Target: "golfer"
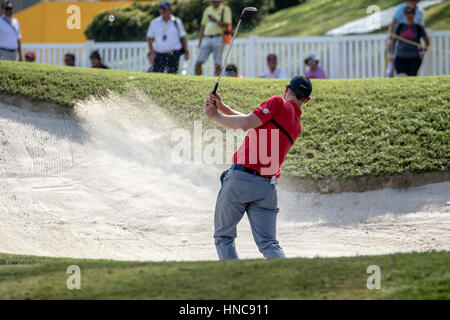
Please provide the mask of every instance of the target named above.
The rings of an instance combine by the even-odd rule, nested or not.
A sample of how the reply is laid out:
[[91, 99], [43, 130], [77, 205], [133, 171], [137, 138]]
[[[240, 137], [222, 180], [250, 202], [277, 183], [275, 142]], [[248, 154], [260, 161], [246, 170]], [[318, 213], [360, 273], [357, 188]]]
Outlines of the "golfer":
[[276, 238], [276, 218], [279, 210], [277, 196], [278, 179], [281, 174], [280, 168], [288, 152], [301, 132], [301, 106], [309, 101], [312, 88], [310, 80], [303, 76], [297, 76], [290, 81], [285, 90], [285, 98], [275, 96], [264, 102], [250, 114], [246, 115], [236, 111], [224, 104], [220, 96], [211, 93], [204, 103], [204, 112], [208, 118], [227, 128], [234, 129], [251, 130], [244, 142], [234, 155], [232, 167], [221, 174], [220, 178], [222, 186], [218, 196], [215, 211], [214, 234], [215, 244], [219, 259], [238, 259], [235, 246], [236, 226], [247, 211], [254, 239], [261, 253], [267, 258], [283, 258], [285, 255]]

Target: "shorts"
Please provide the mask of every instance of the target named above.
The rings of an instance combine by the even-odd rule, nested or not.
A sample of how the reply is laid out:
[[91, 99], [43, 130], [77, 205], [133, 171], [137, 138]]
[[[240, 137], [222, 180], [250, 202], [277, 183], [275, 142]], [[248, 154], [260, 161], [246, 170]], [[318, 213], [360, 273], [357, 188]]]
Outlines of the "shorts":
[[17, 51], [13, 51], [9, 50], [0, 49], [0, 60], [4, 60], [15, 61], [17, 60]]
[[222, 65], [223, 40], [222, 35], [219, 35], [214, 37], [205, 37], [203, 40], [200, 48], [198, 57], [196, 63], [205, 63], [211, 53], [213, 53], [214, 61], [215, 65]]
[[420, 57], [412, 58], [406, 58], [396, 57], [395, 62], [395, 67], [397, 74], [405, 74], [409, 76], [417, 76], [419, 68], [420, 68], [422, 61]]

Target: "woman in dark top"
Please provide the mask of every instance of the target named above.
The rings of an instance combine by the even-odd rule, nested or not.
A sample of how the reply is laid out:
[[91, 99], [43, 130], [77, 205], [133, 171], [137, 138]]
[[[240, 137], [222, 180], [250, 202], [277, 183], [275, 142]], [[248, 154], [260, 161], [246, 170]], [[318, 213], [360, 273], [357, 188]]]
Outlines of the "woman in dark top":
[[[429, 46], [429, 39], [423, 27], [414, 23], [415, 9], [408, 6], [405, 7], [405, 15], [408, 22], [399, 24], [396, 29], [395, 34], [402, 38], [393, 37], [390, 45], [391, 52], [394, 52], [396, 43], [397, 43], [395, 62], [395, 67], [397, 74], [405, 74], [409, 76], [416, 76], [421, 65], [423, 57]], [[420, 42], [423, 37], [426, 44], [425, 48], [420, 47]], [[400, 38], [407, 39], [405, 41]], [[411, 43], [417, 43], [417, 45]]]

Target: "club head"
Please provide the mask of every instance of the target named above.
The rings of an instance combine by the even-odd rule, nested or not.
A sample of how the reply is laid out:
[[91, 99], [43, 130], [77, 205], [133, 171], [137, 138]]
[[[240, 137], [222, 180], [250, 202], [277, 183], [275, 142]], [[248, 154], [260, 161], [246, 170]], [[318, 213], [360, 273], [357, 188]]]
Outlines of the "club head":
[[257, 12], [258, 10], [257, 8], [253, 7], [245, 7], [242, 12], [241, 14], [241, 18], [245, 13], [246, 12]]

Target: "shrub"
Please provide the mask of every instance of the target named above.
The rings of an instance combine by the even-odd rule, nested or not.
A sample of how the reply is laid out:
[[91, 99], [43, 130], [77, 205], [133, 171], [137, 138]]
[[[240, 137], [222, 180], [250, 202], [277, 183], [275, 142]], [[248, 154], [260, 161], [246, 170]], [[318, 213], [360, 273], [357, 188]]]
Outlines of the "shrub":
[[[151, 20], [159, 15], [159, 4], [143, 4], [135, 3], [128, 7], [116, 8], [102, 11], [94, 17], [93, 21], [88, 26], [85, 32], [87, 38], [98, 42], [121, 41], [144, 41], [146, 38], [146, 34]], [[116, 17], [112, 23], [109, 19], [110, 14]]]
[[[151, 20], [159, 15], [159, 3], [141, 4], [136, 2], [128, 7], [116, 8], [102, 11], [94, 17], [93, 21], [89, 24], [85, 32], [87, 38], [99, 42], [122, 41], [144, 41]], [[188, 34], [198, 34], [200, 28], [203, 10], [211, 3], [207, 0], [191, 0], [193, 1], [178, 3], [176, 0], [173, 4], [173, 13], [181, 19]], [[248, 31], [258, 24], [269, 9], [268, 0], [227, 0], [227, 4], [233, 12], [233, 25], [236, 26], [240, 13], [244, 7], [251, 6], [257, 7], [260, 11], [244, 16], [241, 27], [243, 31]], [[115, 18], [114, 23], [108, 19], [112, 14]]]

